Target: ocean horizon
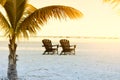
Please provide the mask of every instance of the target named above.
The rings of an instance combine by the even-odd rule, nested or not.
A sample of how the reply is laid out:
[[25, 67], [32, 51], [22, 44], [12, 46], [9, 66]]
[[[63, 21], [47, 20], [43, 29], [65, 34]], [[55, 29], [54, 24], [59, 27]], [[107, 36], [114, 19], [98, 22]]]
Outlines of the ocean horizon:
[[[108, 36], [110, 37], [102, 36], [32, 36], [27, 39], [25, 39], [23, 38], [19, 39], [19, 41], [25, 41], [30, 40], [37, 41], [41, 39], [48, 39], [46, 38], [51, 39], [57, 39], [55, 38], [61, 39], [65, 38], [66, 39], [82, 39], [95, 40], [119, 40], [120, 38], [120, 37], [116, 37]], [[9, 40], [7, 37], [1, 36], [0, 37], [0, 41], [5, 41]]]

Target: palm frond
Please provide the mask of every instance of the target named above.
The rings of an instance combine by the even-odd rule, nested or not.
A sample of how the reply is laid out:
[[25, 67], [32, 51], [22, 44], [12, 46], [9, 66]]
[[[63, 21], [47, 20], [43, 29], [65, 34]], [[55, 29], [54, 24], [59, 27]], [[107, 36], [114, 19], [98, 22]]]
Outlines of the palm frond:
[[105, 2], [112, 2], [110, 3], [120, 2], [120, 0], [102, 0]]
[[10, 33], [10, 26], [8, 22], [4, 16], [3, 16], [1, 12], [0, 13], [0, 29], [3, 34], [3, 35], [8, 37], [8, 36]]
[[21, 24], [24, 20], [24, 19], [30, 15], [35, 11], [38, 9], [36, 8], [30, 4], [26, 4], [23, 14], [19, 22], [18, 23], [18, 27], [20, 23]]
[[28, 14], [29, 15], [32, 13], [36, 10], [38, 9], [36, 8], [30, 4], [26, 4], [24, 14], [22, 15], [26, 14], [24, 15]]
[[[31, 4], [26, 4], [26, 6], [25, 6], [25, 10], [24, 10], [23, 16], [21, 17], [20, 21], [18, 23], [17, 31], [16, 32], [18, 33], [18, 31], [19, 31], [19, 33], [21, 33], [21, 30], [22, 30], [22, 34], [19, 35], [16, 35], [18, 39], [21, 38], [23, 35], [25, 38], [28, 38], [29, 37], [29, 33], [25, 30], [24, 29], [19, 30], [20, 27], [19, 27], [21, 23], [26, 19], [26, 17], [27, 17], [30, 15], [35, 11], [38, 9], [31, 5]], [[26, 26], [29, 22], [27, 23]], [[31, 19], [32, 20], [32, 19]], [[32, 22], [33, 22], [33, 21]]]
[[[29, 18], [26, 22], [25, 21], [23, 26], [23, 24], [19, 27], [17, 29], [17, 35], [16, 33], [17, 37], [18, 38], [22, 38], [20, 37], [29, 38], [30, 34], [32, 36], [36, 34], [38, 30], [40, 30], [41, 29], [39, 24], [38, 23], [35, 19], [36, 18], [31, 18], [33, 17]], [[30, 20], [29, 21], [29, 19], [30, 19]]]
[[[49, 6], [42, 8], [38, 9], [35, 13], [35, 15], [36, 15], [38, 16], [35, 16], [39, 18], [40, 17], [41, 18], [42, 16], [44, 21], [44, 17], [46, 19], [52, 18], [50, 17], [59, 18], [57, 19], [65, 18], [69, 17], [70, 19], [74, 19], [82, 17], [84, 15], [82, 13], [74, 8], [66, 6], [56, 5], [52, 5], [54, 6]], [[37, 15], [37, 14], [43, 14], [41, 15]], [[45, 19], [45, 21], [46, 21], [46, 20]]]
[[11, 24], [14, 29], [16, 28], [17, 23], [20, 19], [23, 13], [25, 5], [27, 0], [7, 0], [4, 6], [9, 18]]
[[113, 4], [113, 8], [114, 8], [119, 5], [120, 5], [120, 0], [103, 0], [103, 1], [108, 3]]
[[3, 7], [6, 2], [6, 0], [0, 0], [0, 3]]
[[83, 15], [81, 12], [71, 7], [65, 6], [56, 5], [54, 6], [50, 6], [42, 8], [41, 8], [37, 10], [25, 19], [21, 25], [18, 29], [17, 32], [18, 30], [18, 35], [25, 36], [23, 37], [28, 37], [30, 35], [36, 34], [38, 29], [40, 30], [41, 29], [41, 25], [42, 27], [48, 20], [49, 19], [52, 17], [59, 19], [63, 19], [67, 18], [74, 19], [82, 17]]

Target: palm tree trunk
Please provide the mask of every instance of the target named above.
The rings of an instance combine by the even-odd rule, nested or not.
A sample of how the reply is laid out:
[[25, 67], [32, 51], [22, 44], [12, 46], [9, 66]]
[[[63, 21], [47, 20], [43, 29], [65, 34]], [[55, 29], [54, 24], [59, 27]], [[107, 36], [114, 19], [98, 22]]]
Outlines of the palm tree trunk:
[[9, 80], [17, 80], [18, 79], [16, 65], [17, 67], [16, 60], [17, 62], [17, 58], [16, 51], [17, 45], [14, 41], [12, 42], [11, 38], [10, 40], [10, 44], [8, 45], [10, 54], [9, 53], [8, 60], [8, 70], [7, 75]]

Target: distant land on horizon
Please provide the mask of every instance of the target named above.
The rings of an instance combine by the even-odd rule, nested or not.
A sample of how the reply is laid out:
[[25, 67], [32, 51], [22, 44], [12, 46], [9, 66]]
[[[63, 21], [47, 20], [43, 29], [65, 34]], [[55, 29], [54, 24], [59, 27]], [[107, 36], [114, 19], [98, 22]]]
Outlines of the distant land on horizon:
[[78, 38], [91, 39], [89, 38], [94, 39], [120, 39], [120, 37], [110, 37], [98, 36], [34, 36], [37, 37], [43, 37], [56, 38]]
[[[100, 36], [31, 36], [32, 38], [36, 37], [49, 38], [77, 38], [90, 39], [120, 39], [120, 37], [112, 37]], [[5, 36], [0, 36], [1, 38]]]

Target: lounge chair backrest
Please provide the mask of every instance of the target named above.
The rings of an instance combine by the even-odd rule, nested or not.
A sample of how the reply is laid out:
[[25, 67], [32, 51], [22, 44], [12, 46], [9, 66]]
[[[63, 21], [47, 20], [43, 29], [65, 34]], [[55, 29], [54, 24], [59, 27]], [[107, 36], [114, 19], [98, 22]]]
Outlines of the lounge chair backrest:
[[70, 45], [69, 40], [65, 39], [62, 39], [60, 40], [61, 46], [63, 49], [64, 50], [69, 50], [70, 49]]
[[43, 39], [42, 42], [43, 43], [46, 50], [48, 50], [52, 49], [52, 44], [51, 40], [47, 39]]

